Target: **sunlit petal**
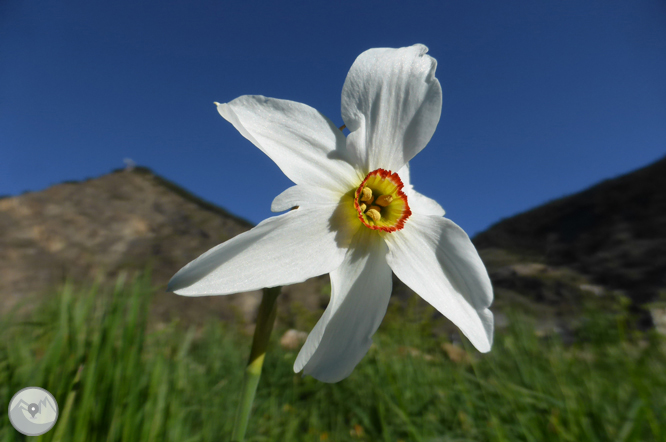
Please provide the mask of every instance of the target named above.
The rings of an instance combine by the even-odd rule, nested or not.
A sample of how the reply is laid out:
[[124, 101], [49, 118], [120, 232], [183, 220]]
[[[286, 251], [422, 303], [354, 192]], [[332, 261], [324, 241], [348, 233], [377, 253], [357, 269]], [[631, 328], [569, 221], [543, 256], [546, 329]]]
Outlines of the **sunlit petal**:
[[348, 73], [342, 92], [342, 117], [350, 133], [347, 138], [347, 147], [351, 161], [365, 173], [380, 168], [397, 171], [429, 143], [439, 120], [442, 104], [442, 93], [439, 81], [435, 78], [436, 60], [426, 54], [427, 48], [421, 44], [398, 49], [384, 48], [371, 49], [359, 55]]
[[315, 327], [309, 335], [295, 362], [294, 370], [303, 372], [325, 382], [336, 382], [348, 376], [367, 352], [372, 342], [372, 337], [379, 326], [386, 312], [392, 288], [391, 270], [386, 261], [387, 248], [380, 236], [369, 230], [363, 229], [357, 234], [342, 264], [331, 273], [331, 299], [326, 310]]
[[403, 167], [397, 172], [401, 179], [405, 187], [408, 188], [412, 187], [411, 182], [411, 171], [410, 162], [406, 162]]
[[418, 192], [412, 188], [411, 188], [406, 191], [410, 207], [413, 213], [424, 215], [445, 216], [445, 210], [434, 200]]
[[248, 96], [240, 97], [228, 103], [218, 105], [218, 112], [246, 138], [270, 157], [294, 183], [311, 185], [343, 191], [358, 180], [358, 174], [345, 159], [346, 143], [344, 135], [330, 120], [314, 109], [304, 104], [259, 96]]
[[291, 209], [295, 207], [330, 206], [334, 206], [338, 204], [341, 196], [338, 192], [316, 187], [305, 185], [295, 185], [285, 190], [274, 199], [271, 206], [271, 211], [276, 212], [280, 212]]
[[413, 186], [411, 183], [411, 175], [410, 164], [406, 163], [398, 172], [398, 173], [404, 185], [404, 190], [407, 195], [410, 208], [413, 212], [425, 215], [429, 215], [444, 216], [445, 210], [434, 200], [414, 190]]
[[485, 267], [473, 245], [464, 231], [450, 220], [437, 216], [427, 216], [414, 214], [403, 230], [385, 236], [389, 251], [387, 260], [394, 273], [407, 285], [460, 328], [463, 333], [479, 351], [486, 352], [491, 349], [493, 337], [493, 317], [488, 308], [493, 298], [492, 286]]
[[339, 247], [336, 238], [337, 233], [329, 228], [333, 214], [333, 209], [323, 208], [298, 209], [279, 216], [268, 218], [251, 230], [241, 234], [215, 247], [187, 265], [174, 276], [169, 283], [168, 290], [181, 295], [191, 296], [222, 295], [302, 282], [309, 278], [327, 273], [338, 267], [344, 258], [346, 249]]

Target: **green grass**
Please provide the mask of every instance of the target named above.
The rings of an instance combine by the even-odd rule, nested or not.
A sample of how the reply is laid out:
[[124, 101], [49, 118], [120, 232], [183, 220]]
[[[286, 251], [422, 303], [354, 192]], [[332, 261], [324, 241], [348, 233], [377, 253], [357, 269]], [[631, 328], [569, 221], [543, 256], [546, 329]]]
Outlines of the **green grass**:
[[[247, 437], [250, 441], [431, 441], [666, 441], [666, 352], [663, 341], [653, 334], [627, 333], [622, 318], [598, 317], [586, 324], [583, 341], [569, 347], [552, 338], [538, 338], [528, 320], [512, 318], [510, 327], [498, 334], [491, 354], [481, 355], [468, 348], [472, 361], [454, 363], [440, 345], [445, 340], [431, 336], [431, 325], [399, 312], [390, 312], [375, 339], [375, 345], [349, 378], [332, 386], [292, 373], [296, 352], [283, 350], [276, 342], [282, 330], [276, 329], [264, 368]], [[61, 409], [58, 424], [37, 441], [226, 441], [229, 437], [251, 338], [222, 323], [210, 323], [206, 328], [183, 330], [174, 324], [164, 327], [147, 327], [147, 309], [151, 292], [144, 279], [125, 284], [121, 279], [110, 295], [98, 289], [74, 293], [66, 287], [53, 302], [40, 307], [27, 321], [5, 316], [0, 323], [0, 397], [5, 405], [16, 391], [27, 386], [41, 386], [54, 394]], [[0, 441], [28, 440], [12, 428], [4, 411], [0, 416]]]

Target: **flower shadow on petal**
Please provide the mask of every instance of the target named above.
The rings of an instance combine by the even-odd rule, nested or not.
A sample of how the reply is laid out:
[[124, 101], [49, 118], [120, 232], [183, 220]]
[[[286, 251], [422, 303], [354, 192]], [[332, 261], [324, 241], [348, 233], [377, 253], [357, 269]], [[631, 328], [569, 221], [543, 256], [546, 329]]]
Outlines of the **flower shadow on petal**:
[[[336, 144], [335, 149], [327, 153], [327, 158], [334, 160], [341, 160], [346, 162], [352, 165], [354, 164], [353, 159], [350, 154], [347, 148], [347, 144], [346, 137], [342, 136], [338, 136], [336, 139]], [[342, 133], [341, 129], [335, 126], [335, 124], [324, 115], [320, 112], [318, 112], [324, 120], [326, 120], [331, 130], [337, 133]]]
[[332, 296], [324, 314], [311, 334], [310, 345], [303, 359], [307, 361], [303, 367], [304, 373], [310, 375], [323, 382], [337, 382], [349, 376], [371, 346], [373, 336], [385, 315], [390, 297], [392, 285], [391, 270], [386, 261], [387, 247], [377, 232], [361, 228], [354, 236], [345, 260], [339, 269], [331, 273]]
[[339, 248], [350, 248], [353, 238], [359, 229], [363, 227], [361, 222], [358, 218], [358, 214], [354, 206], [354, 199], [355, 189], [352, 189], [341, 197], [337, 206], [329, 220], [329, 230], [336, 233], [335, 238], [336, 243]]

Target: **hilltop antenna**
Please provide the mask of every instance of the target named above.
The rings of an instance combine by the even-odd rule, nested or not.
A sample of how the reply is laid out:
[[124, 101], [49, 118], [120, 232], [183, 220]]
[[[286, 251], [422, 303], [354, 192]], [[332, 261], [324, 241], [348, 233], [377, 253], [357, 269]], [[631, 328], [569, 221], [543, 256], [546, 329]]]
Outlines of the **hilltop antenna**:
[[124, 171], [127, 172], [129, 172], [133, 171], [136, 166], [136, 162], [130, 158], [124, 158], [123, 162], [125, 163], [125, 167]]

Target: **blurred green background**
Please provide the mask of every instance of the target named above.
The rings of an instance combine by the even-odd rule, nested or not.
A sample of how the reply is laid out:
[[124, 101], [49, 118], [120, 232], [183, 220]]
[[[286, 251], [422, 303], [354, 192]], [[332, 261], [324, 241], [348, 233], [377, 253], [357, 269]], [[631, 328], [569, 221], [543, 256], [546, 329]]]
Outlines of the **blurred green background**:
[[[274, 330], [246, 439], [252, 441], [666, 441], [666, 342], [653, 331], [641, 332], [632, 328], [629, 314], [621, 303], [614, 312], [591, 314], [578, 330], [576, 343], [563, 343], [558, 335], [538, 336], [529, 318], [510, 314], [510, 326], [498, 332], [492, 353], [481, 355], [464, 341], [457, 344], [434, 332], [438, 320], [429, 310], [393, 305], [375, 338], [373, 347], [351, 376], [338, 384], [326, 384], [293, 373], [292, 366], [298, 350], [285, 350], [278, 342], [285, 329]], [[148, 307], [153, 292], [148, 276], [127, 280], [121, 275], [112, 291], [94, 286], [76, 292], [69, 284], [23, 319], [8, 313], [0, 323], [0, 399], [7, 404], [14, 393], [27, 385], [39, 385], [53, 393], [59, 403], [59, 420], [52, 430], [32, 441], [220, 441], [229, 438], [251, 338], [241, 326], [218, 321], [186, 328], [175, 322], [159, 325], [148, 322]], [[7, 414], [0, 415], [0, 442], [28, 440], [10, 426]], [[304, 312], [303, 323], [315, 324], [316, 315]]]

